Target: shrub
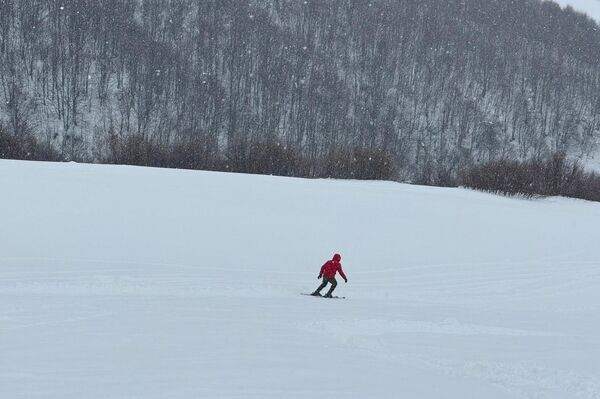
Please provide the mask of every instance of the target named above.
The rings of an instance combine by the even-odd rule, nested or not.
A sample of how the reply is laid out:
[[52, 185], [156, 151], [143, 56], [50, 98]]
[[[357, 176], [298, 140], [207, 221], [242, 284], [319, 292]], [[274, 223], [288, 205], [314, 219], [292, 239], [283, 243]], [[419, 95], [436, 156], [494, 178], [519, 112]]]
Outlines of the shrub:
[[40, 143], [32, 134], [24, 133], [18, 136], [9, 133], [0, 126], [0, 158], [7, 159], [29, 160], [48, 161], [61, 161], [62, 159], [58, 152], [54, 149], [50, 143]]
[[356, 148], [354, 151], [354, 155], [351, 166], [352, 173], [354, 178], [364, 180], [392, 180], [396, 174], [391, 158], [386, 152], [378, 149], [364, 149]]
[[293, 149], [277, 143], [265, 142], [267, 143], [256, 143], [250, 146], [248, 157], [248, 167], [247, 172], [252, 173], [265, 174], [269, 174], [281, 176], [298, 176], [302, 174], [300, 170], [302, 162], [300, 156]]
[[205, 153], [201, 142], [197, 140], [187, 140], [171, 145], [168, 151], [168, 156], [163, 162], [165, 167], [184, 169], [209, 169], [211, 164]]
[[321, 177], [348, 179], [371, 180], [393, 180], [398, 175], [390, 156], [386, 152], [376, 149], [371, 149], [355, 148], [351, 150], [346, 148], [332, 150], [325, 158], [324, 165]]
[[0, 158], [7, 159], [24, 159], [26, 152], [22, 142], [12, 135], [8, 134], [5, 130], [0, 127]]
[[556, 154], [548, 159], [524, 161], [505, 160], [495, 161], [473, 167], [461, 173], [460, 180], [461, 185], [471, 188], [510, 195], [518, 195], [526, 197], [545, 196], [561, 196], [600, 201], [600, 178], [597, 174], [584, 172], [578, 163], [570, 160], [563, 154]]
[[109, 144], [108, 148], [109, 152], [107, 160], [108, 163], [143, 166], [158, 166], [156, 161], [161, 158], [157, 148], [147, 139], [140, 135], [125, 136], [111, 135], [109, 138]]
[[[249, 144], [243, 143], [232, 147], [229, 151], [227, 161], [221, 164], [222, 170], [244, 173], [261, 174], [283, 176], [305, 176], [304, 162], [300, 155], [292, 148], [285, 146], [278, 142], [256, 142]], [[212, 162], [218, 164], [218, 162]]]

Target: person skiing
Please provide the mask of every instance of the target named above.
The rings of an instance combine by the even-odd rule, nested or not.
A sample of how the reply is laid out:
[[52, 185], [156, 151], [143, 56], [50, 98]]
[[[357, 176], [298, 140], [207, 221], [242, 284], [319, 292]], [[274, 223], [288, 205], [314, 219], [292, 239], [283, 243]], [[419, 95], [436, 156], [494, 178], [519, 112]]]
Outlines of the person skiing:
[[310, 295], [315, 296], [321, 296], [320, 291], [327, 286], [329, 282], [331, 285], [330, 289], [324, 297], [328, 298], [332, 298], [332, 294], [335, 289], [337, 285], [337, 281], [335, 278], [337, 271], [347, 284], [348, 280], [343, 271], [341, 263], [341, 256], [336, 253], [331, 260], [329, 260], [321, 267], [318, 279], [323, 279], [321, 285]]

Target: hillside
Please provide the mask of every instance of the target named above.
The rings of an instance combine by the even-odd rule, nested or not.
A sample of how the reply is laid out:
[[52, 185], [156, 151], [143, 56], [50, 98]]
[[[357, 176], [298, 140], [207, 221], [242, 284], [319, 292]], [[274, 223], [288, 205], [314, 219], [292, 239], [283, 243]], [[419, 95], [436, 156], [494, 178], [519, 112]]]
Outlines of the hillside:
[[[598, 340], [600, 301], [600, 247], [596, 244], [600, 212], [598, 203], [564, 199], [518, 200], [458, 189], [431, 188], [391, 183], [300, 179], [117, 166], [0, 161], [0, 398], [312, 398], [392, 398], [447, 399], [488, 398], [600, 399], [600, 347]], [[336, 289], [346, 300], [330, 300], [299, 296], [316, 288], [318, 267], [335, 252], [340, 252], [349, 281]]]
[[[24, 140], [29, 135], [58, 150], [62, 159], [239, 171], [313, 177], [390, 178], [429, 184], [445, 184], [464, 167], [494, 159], [544, 157], [560, 151], [580, 158], [595, 153], [600, 131], [600, 31], [594, 20], [553, 3], [534, 0], [436, 0], [310, 1], [270, 0], [236, 1], [78, 0], [68, 1], [0, 1], [0, 118], [4, 130]], [[1, 157], [35, 157], [31, 150], [15, 155], [0, 147]], [[46, 151], [37, 158], [51, 158]]]

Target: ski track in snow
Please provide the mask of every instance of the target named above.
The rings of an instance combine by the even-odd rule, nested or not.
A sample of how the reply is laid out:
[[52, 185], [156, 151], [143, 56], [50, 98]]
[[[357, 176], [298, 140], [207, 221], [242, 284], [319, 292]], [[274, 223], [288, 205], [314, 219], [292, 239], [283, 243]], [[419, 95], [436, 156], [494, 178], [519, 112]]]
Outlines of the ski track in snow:
[[466, 325], [453, 320], [436, 323], [413, 321], [365, 320], [349, 324], [341, 321], [314, 323], [306, 331], [332, 333], [342, 342], [354, 350], [361, 350], [376, 358], [384, 359], [393, 363], [412, 364], [421, 367], [437, 369], [449, 375], [474, 378], [499, 387], [512, 395], [511, 397], [532, 399], [560, 397], [595, 399], [600, 398], [600, 378], [575, 372], [533, 364], [486, 361], [460, 361], [417, 355], [398, 355], [399, 351], [395, 351], [384, 343], [382, 337], [401, 334], [426, 334], [474, 336], [479, 335], [489, 335], [509, 337], [550, 337], [554, 334], [543, 332], [510, 329], [477, 325]]

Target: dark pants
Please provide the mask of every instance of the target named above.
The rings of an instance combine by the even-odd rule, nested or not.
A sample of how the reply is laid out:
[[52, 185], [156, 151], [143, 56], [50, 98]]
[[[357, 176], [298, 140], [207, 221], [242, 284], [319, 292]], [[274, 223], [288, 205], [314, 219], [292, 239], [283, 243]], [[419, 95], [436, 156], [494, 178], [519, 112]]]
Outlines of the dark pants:
[[331, 287], [326, 295], [331, 295], [332, 293], [335, 289], [337, 285], [337, 281], [334, 276], [330, 278], [328, 277], [323, 277], [323, 281], [321, 285], [319, 286], [315, 292], [316, 293], [320, 293], [321, 290], [325, 288], [328, 283], [331, 283]]

